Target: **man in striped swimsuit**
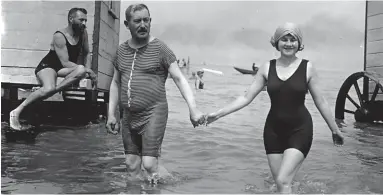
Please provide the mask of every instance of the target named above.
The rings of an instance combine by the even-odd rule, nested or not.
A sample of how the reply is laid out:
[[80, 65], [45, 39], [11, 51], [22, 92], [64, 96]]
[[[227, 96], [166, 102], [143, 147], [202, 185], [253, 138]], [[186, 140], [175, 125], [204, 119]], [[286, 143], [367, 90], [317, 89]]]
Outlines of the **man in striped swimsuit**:
[[190, 119], [194, 127], [204, 123], [204, 114], [197, 109], [193, 93], [187, 81], [181, 72], [177, 64], [176, 57], [170, 48], [162, 41], [150, 35], [151, 20], [149, 10], [147, 6], [143, 4], [135, 4], [128, 7], [125, 13], [126, 17], [125, 25], [130, 31], [132, 38], [121, 44], [118, 48], [114, 62], [114, 73], [110, 88], [110, 97], [108, 113], [108, 119], [106, 125], [109, 133], [117, 134], [119, 130], [119, 124], [116, 118], [115, 113], [120, 97], [120, 105], [123, 111], [123, 116], [121, 120], [123, 141], [126, 158], [126, 164], [130, 178], [135, 178], [141, 175], [141, 164], [145, 168], [151, 182], [156, 182], [158, 178], [158, 158], [161, 152], [161, 147], [168, 117], [168, 105], [166, 97], [165, 82], [169, 73], [186, 101], [189, 108]]

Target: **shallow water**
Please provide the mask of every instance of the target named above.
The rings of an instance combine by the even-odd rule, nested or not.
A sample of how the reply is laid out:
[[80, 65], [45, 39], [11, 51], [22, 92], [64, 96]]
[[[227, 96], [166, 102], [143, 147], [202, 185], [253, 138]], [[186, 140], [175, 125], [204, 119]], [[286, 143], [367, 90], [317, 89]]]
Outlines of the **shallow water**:
[[[168, 80], [167, 89], [170, 113], [162, 150], [161, 167], [160, 173], [166, 176], [160, 185], [151, 186], [143, 182], [128, 182], [125, 172], [123, 148], [120, 134], [116, 136], [106, 134], [103, 123], [90, 125], [86, 127], [43, 127], [44, 132], [38, 135], [34, 143], [6, 143], [2, 134], [1, 165], [2, 182], [1, 193], [203, 193], [270, 193], [276, 190], [267, 162], [262, 139], [263, 126], [270, 106], [267, 93], [263, 92], [247, 107], [206, 127], [193, 128], [189, 121], [187, 106], [173, 82]], [[355, 123], [352, 116], [348, 116], [345, 121], [346, 127], [341, 128], [346, 138], [344, 147], [333, 147], [330, 131], [321, 117], [310, 96], [308, 94], [306, 104], [313, 118], [314, 124], [314, 141], [310, 152], [297, 175], [293, 188], [294, 193], [383, 193], [383, 126], [367, 124]], [[225, 72], [225, 76], [221, 76], [205, 73], [205, 89], [197, 92], [197, 104], [202, 111], [211, 112], [223, 106], [245, 91], [253, 79], [251, 75], [240, 75], [231, 67], [207, 67]], [[334, 109], [336, 96], [343, 81], [354, 71], [344, 72], [332, 72], [321, 70], [323, 81], [320, 86], [333, 111]]]

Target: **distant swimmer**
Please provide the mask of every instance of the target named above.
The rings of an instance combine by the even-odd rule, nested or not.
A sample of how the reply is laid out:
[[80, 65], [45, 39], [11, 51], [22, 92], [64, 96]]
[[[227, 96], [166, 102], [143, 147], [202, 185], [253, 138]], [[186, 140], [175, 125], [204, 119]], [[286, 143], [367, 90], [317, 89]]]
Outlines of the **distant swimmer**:
[[331, 131], [333, 145], [340, 146], [344, 144], [344, 138], [336, 123], [326, 100], [322, 95], [320, 89], [320, 81], [317, 73], [313, 65], [308, 60], [300, 59], [296, 56], [297, 52], [303, 50], [302, 35], [298, 27], [294, 24], [290, 23], [286, 24], [277, 28], [274, 35], [271, 40], [271, 44], [280, 52], [280, 57], [269, 61], [259, 68], [259, 74], [255, 74], [255, 79], [247, 92], [228, 105], [214, 113], [208, 114], [207, 119], [207, 124], [211, 123], [250, 104], [253, 99], [260, 93], [265, 85], [271, 101], [271, 107], [265, 123], [263, 135], [265, 149], [272, 175], [277, 185], [279, 193], [291, 193], [291, 184], [296, 174], [310, 150], [313, 138], [313, 124], [311, 115], [305, 106], [306, 91], [309, 91], [317, 108], [326, 122]]
[[203, 70], [199, 70], [198, 72], [197, 70], [197, 76], [195, 82], [195, 88], [198, 89], [203, 89], [204, 87], [204, 82], [202, 78], [203, 78], [204, 72]]
[[192, 75], [189, 79], [190, 80], [194, 80], [198, 77], [196, 77], [196, 71], [195, 73], [193, 70]]
[[257, 71], [258, 68], [257, 68], [255, 63], [253, 63], [252, 67], [253, 71]]

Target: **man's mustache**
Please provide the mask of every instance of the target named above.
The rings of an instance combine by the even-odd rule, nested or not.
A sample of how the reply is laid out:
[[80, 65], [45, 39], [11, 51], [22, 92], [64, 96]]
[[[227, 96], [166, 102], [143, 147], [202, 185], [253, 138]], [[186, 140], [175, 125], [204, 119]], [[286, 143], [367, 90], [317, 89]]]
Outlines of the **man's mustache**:
[[75, 25], [72, 27], [76, 28], [81, 29], [85, 29], [88, 27], [85, 25]]
[[147, 29], [145, 28], [141, 28], [137, 31], [140, 33], [141, 32], [147, 32]]

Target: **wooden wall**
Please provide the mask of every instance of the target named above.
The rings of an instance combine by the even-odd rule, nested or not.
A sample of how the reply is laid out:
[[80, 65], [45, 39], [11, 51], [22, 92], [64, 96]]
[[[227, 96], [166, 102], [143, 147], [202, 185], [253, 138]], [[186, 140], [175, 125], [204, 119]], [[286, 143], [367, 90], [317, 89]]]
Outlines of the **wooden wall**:
[[120, 1], [96, 1], [96, 10], [98, 10], [100, 14], [95, 17], [100, 17], [95, 20], [100, 22], [96, 23], [97, 27], [97, 35], [98, 45], [93, 49], [97, 50], [98, 55], [93, 57], [94, 62], [97, 66], [98, 74], [98, 89], [102, 91], [109, 91], [110, 84], [113, 74], [113, 70], [112, 59], [118, 48], [119, 44], [120, 18]]
[[92, 1], [2, 1], [2, 13], [5, 33], [2, 35], [1, 52], [1, 64], [2, 82], [36, 84], [36, 79], [33, 71], [40, 61], [49, 51], [53, 33], [57, 30], [61, 29], [67, 26], [67, 14], [71, 7], [80, 7], [85, 8], [88, 12], [87, 16], [88, 20], [87, 25], [87, 30], [89, 34], [89, 44], [93, 45], [93, 39], [95, 8], [95, 3]]
[[[365, 58], [366, 56], [365, 69], [366, 71], [374, 73], [374, 76], [378, 78], [382, 84], [383, 82], [383, 1], [367, 1], [366, 16], [366, 49]], [[369, 93], [373, 92], [375, 86], [371, 81], [369, 87], [370, 85]], [[383, 94], [379, 94], [378, 99], [383, 100]]]

